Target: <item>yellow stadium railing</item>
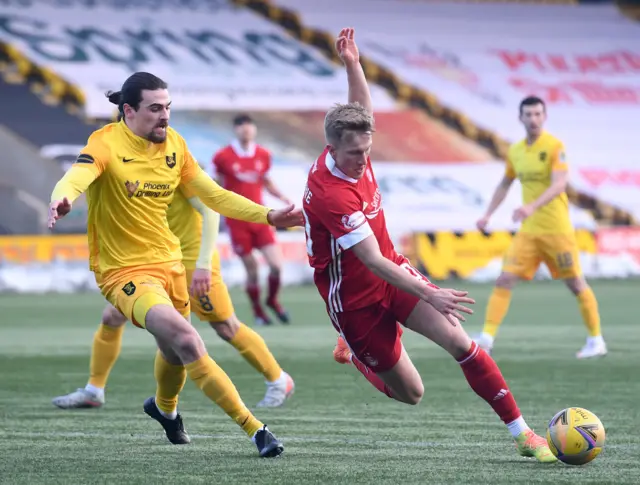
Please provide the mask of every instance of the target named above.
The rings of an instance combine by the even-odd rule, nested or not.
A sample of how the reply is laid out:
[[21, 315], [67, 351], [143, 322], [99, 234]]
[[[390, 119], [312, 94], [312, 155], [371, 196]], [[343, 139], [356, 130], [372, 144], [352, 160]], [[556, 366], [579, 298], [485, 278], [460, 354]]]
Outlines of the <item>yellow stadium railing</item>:
[[62, 105], [72, 114], [82, 115], [86, 97], [80, 89], [46, 67], [39, 66], [12, 45], [0, 41], [0, 73], [7, 83], [27, 84], [34, 93], [38, 95], [43, 102], [50, 105]]
[[[368, 79], [382, 87], [398, 101], [423, 110], [431, 116], [437, 118], [455, 130], [489, 150], [497, 158], [505, 161], [509, 143], [491, 131], [478, 126], [462, 113], [444, 105], [433, 94], [404, 82], [388, 69], [372, 61], [365, 56], [361, 56], [361, 63]], [[334, 45], [335, 38], [327, 32], [305, 26], [296, 12], [278, 6], [266, 0], [231, 0], [235, 5], [245, 7], [281, 26], [296, 38], [315, 47], [334, 63], [341, 63]], [[574, 205], [589, 211], [601, 225], [633, 225], [637, 223], [630, 213], [589, 195], [579, 192], [570, 186], [567, 191], [569, 198]]]

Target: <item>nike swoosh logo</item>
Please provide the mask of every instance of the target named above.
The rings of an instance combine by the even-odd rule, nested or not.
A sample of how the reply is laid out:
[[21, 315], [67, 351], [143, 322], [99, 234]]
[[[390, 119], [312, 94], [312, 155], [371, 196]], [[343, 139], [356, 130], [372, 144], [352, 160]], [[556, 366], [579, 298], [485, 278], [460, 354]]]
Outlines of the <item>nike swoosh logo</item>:
[[133, 158], [129, 159], [123, 157], [122, 159], [123, 163], [127, 163], [134, 160]]

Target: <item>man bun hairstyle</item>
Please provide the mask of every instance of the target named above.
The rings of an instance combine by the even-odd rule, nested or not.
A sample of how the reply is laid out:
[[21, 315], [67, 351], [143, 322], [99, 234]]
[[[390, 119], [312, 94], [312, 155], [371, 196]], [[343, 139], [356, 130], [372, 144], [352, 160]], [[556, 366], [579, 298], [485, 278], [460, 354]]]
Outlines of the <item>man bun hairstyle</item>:
[[104, 94], [110, 102], [118, 106], [119, 115], [118, 120], [122, 118], [124, 114], [124, 104], [129, 104], [133, 109], [137, 111], [142, 100], [142, 90], [148, 90], [152, 91], [160, 89], [167, 89], [167, 83], [160, 78], [150, 73], [144, 72], [136, 72], [126, 79], [122, 86], [120, 91], [108, 91]]
[[344, 104], [337, 104], [328, 111], [325, 117], [324, 124], [325, 137], [328, 144], [337, 147], [344, 138], [345, 134], [356, 132], [361, 133], [373, 133], [375, 130], [375, 123], [373, 115], [359, 102]]

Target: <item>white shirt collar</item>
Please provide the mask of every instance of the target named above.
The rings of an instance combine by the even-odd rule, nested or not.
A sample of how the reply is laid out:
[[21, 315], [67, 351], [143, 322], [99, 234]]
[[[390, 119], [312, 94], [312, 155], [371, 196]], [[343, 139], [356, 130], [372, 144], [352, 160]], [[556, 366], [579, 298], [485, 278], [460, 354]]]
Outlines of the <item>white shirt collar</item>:
[[251, 158], [255, 156], [256, 148], [256, 144], [252, 142], [249, 145], [247, 150], [245, 151], [240, 143], [237, 139], [231, 141], [231, 146], [235, 153], [240, 157], [244, 157]]
[[356, 183], [359, 181], [352, 178], [343, 173], [336, 165], [335, 161], [328, 151], [325, 158], [325, 163], [327, 167], [331, 174], [343, 180], [347, 181], [351, 183]]

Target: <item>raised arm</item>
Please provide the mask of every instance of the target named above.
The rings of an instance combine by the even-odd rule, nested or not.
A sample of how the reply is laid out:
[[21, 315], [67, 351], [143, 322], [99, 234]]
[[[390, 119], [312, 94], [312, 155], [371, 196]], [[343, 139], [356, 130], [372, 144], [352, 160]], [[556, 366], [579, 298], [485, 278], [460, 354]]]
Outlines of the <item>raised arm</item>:
[[347, 75], [349, 90], [349, 103], [357, 102], [366, 108], [369, 113], [373, 113], [372, 101], [369, 87], [362, 67], [359, 60], [359, 51], [354, 38], [355, 29], [351, 28], [345, 28], [341, 30], [336, 41], [336, 48], [339, 55], [345, 66]]

